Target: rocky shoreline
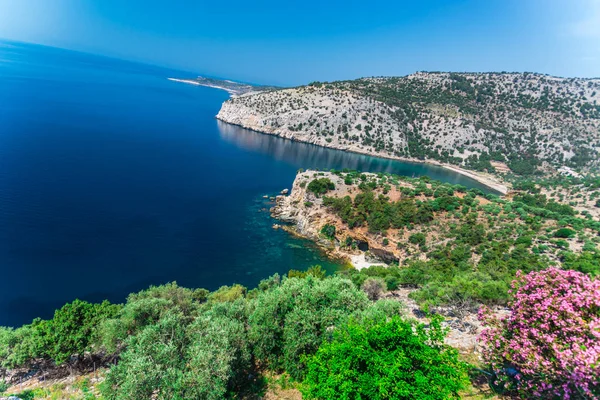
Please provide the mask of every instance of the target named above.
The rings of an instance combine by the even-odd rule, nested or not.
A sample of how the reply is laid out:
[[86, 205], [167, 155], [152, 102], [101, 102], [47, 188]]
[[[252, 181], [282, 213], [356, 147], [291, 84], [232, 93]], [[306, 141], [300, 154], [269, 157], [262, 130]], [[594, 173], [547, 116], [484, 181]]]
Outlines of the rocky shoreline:
[[458, 173], [474, 180], [497, 192], [504, 194], [508, 193], [509, 189], [508, 185], [497, 177], [487, 173], [471, 171], [452, 165], [439, 162], [435, 160], [422, 160], [414, 158], [400, 157], [387, 153], [378, 153], [355, 146], [337, 143], [329, 143], [311, 135], [304, 135], [300, 132], [293, 132], [283, 128], [277, 128], [265, 125], [262, 120], [251, 113], [244, 112], [232, 104], [226, 101], [222, 105], [220, 110], [216, 117], [218, 120], [250, 130], [300, 142], [312, 144], [328, 148], [345, 151], [375, 157], [395, 160], [404, 162], [428, 164], [440, 167]]
[[314, 82], [308, 85], [235, 97], [224, 102], [217, 116], [219, 120], [259, 132], [330, 148], [401, 161], [435, 165], [469, 177], [503, 194], [509, 189], [501, 179], [501, 172], [525, 173], [534, 170], [550, 174], [571, 163], [581, 173], [597, 169], [600, 141], [597, 103], [599, 94], [597, 81], [553, 78], [536, 74], [460, 73], [433, 73], [421, 72], [402, 77], [364, 78], [350, 81]]
[[[393, 262], [397, 262], [398, 258], [391, 249], [381, 245], [364, 231], [357, 229], [349, 229], [336, 217], [327, 211], [323, 204], [323, 199], [308, 191], [306, 187], [315, 174], [330, 179], [336, 186], [337, 195], [342, 196], [348, 194], [342, 178], [332, 173], [308, 170], [297, 174], [289, 195], [282, 194], [275, 197], [275, 206], [270, 209], [272, 217], [284, 223], [278, 227], [290, 233], [314, 242], [327, 253], [329, 257], [346, 261], [357, 269], [367, 268], [372, 265], [388, 265]], [[323, 236], [320, 230], [327, 224], [336, 226], [336, 238], [331, 239]], [[338, 238], [343, 236], [350, 237], [357, 244], [356, 248], [350, 248], [344, 247]]]

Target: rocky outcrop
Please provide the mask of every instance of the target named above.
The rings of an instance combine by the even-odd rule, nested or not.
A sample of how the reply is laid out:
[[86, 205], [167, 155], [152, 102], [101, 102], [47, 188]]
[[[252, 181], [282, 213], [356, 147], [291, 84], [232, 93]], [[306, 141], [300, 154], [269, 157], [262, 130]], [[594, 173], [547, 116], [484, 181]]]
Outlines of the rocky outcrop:
[[370, 251], [373, 256], [387, 264], [395, 263], [399, 263], [399, 258], [391, 251], [386, 250], [381, 248], [374, 247], [370, 247], [369, 251]]
[[[282, 195], [276, 196], [275, 205], [270, 211], [272, 216], [287, 225], [277, 225], [277, 228], [282, 228], [289, 232], [313, 241], [325, 250], [332, 257], [346, 260], [358, 268], [374, 265], [384, 265], [398, 262], [399, 258], [392, 248], [382, 245], [381, 238], [370, 234], [364, 229], [350, 229], [336, 216], [323, 205], [323, 198], [319, 197], [307, 190], [307, 186], [314, 178], [328, 178], [334, 183], [335, 189], [326, 195], [340, 197], [358, 194], [358, 189], [352, 185], [346, 185], [340, 176], [328, 172], [306, 171], [297, 174], [291, 192], [289, 196]], [[335, 226], [335, 235], [333, 239], [325, 237], [320, 231], [326, 224]], [[342, 245], [347, 238], [351, 238], [355, 246], [350, 247]]]

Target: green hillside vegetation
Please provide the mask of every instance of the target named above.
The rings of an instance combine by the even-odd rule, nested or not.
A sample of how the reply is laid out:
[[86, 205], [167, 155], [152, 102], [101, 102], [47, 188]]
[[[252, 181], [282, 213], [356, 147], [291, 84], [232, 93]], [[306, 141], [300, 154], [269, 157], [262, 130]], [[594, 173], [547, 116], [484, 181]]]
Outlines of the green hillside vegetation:
[[[436, 319], [430, 328], [401, 316], [402, 303], [390, 300], [373, 301], [349, 280], [338, 276], [324, 277], [320, 267], [304, 272], [291, 272], [289, 277], [274, 276], [261, 282], [258, 288], [249, 291], [238, 285], [223, 287], [211, 293], [202, 289], [193, 290], [180, 287], [172, 283], [130, 295], [125, 305], [91, 304], [77, 300], [57, 311], [53, 319], [45, 321], [38, 320], [17, 329], [1, 328], [0, 333], [0, 358], [3, 368], [33, 367], [43, 359], [69, 364], [71, 356], [80, 357], [85, 351], [97, 354], [118, 354], [119, 362], [109, 370], [100, 388], [105, 399], [204, 399], [247, 398], [265, 392], [264, 372], [288, 374], [307, 398], [322, 398], [319, 390], [325, 390], [321, 383], [336, 378], [337, 371], [321, 370], [320, 366], [333, 347], [353, 347], [356, 340], [365, 340], [375, 346], [369, 357], [379, 365], [378, 369], [366, 367], [354, 372], [355, 385], [365, 388], [379, 381], [388, 386], [369, 389], [369, 398], [388, 398], [407, 399], [418, 393], [433, 399], [453, 397], [467, 385], [467, 366], [458, 360], [458, 352], [442, 344], [444, 333]], [[413, 349], [402, 358], [375, 353], [379, 345], [397, 353], [406, 348]], [[397, 374], [383, 378], [380, 373], [387, 368], [397, 369]], [[401, 393], [389, 394], [394, 387], [405, 388]], [[350, 355], [345, 362], [360, 362]]]
[[544, 178], [530, 179], [525, 179], [513, 176], [509, 177], [512, 184], [515, 189], [525, 191], [533, 195], [536, 195], [541, 193], [545, 194], [555, 201], [572, 206], [579, 206], [585, 208], [580, 214], [587, 219], [594, 219], [589, 211], [600, 211], [600, 179], [600, 175], [596, 174], [590, 174], [583, 176], [577, 177], [565, 175], [557, 175]]
[[[468, 167], [475, 170], [494, 172], [490, 161], [506, 162], [512, 171], [520, 175], [531, 175], [536, 173], [542, 160], [557, 165], [564, 165], [566, 161], [560, 148], [546, 149], [549, 140], [538, 138], [536, 123], [546, 113], [552, 113], [576, 120], [600, 120], [600, 105], [588, 101], [583, 91], [572, 93], [567, 89], [555, 89], [556, 80], [539, 74], [470, 74], [450, 73], [442, 79], [429, 79], [397, 77], [385, 78], [368, 78], [332, 83], [331, 87], [353, 90], [397, 109], [392, 117], [408, 125], [414, 125], [414, 129], [407, 129], [408, 146], [404, 151], [400, 150], [397, 155], [435, 159], [456, 164], [464, 163]], [[420, 134], [420, 123], [427, 118], [428, 107], [433, 105], [448, 110], [456, 110], [463, 118], [463, 124], [473, 123], [476, 129], [489, 131], [485, 138], [472, 140], [468, 145], [459, 147], [459, 153], [470, 147], [478, 153], [465, 158], [453, 156], [450, 152], [432, 146], [430, 140]], [[568, 135], [577, 154], [565, 164], [578, 168], [587, 165], [598, 158], [598, 148], [590, 147], [585, 130], [572, 126]], [[381, 132], [363, 140], [379, 149], [386, 148], [385, 136]], [[527, 118], [532, 120], [529, 126], [516, 129], [514, 122], [515, 118]], [[583, 88], [596, 88], [600, 86], [597, 81], [577, 82]], [[488, 151], [476, 151], [477, 145], [482, 145]], [[447, 117], [442, 113], [438, 118]]]
[[[349, 228], [367, 227], [370, 234], [380, 237], [382, 246], [395, 245], [406, 254], [395, 267], [345, 272], [359, 287], [367, 276], [379, 276], [385, 280], [389, 290], [405, 285], [419, 289], [410, 295], [423, 306], [435, 305], [472, 306], [478, 304], [505, 304], [508, 298], [508, 288], [518, 269], [527, 272], [540, 270], [556, 265], [594, 275], [600, 274], [600, 253], [598, 249], [600, 222], [580, 214], [571, 206], [554, 201], [533, 189], [521, 191], [506, 199], [491, 194], [485, 195], [479, 190], [467, 190], [463, 186], [444, 184], [424, 178], [414, 179], [386, 174], [373, 175], [354, 172], [336, 172], [348, 185], [357, 185], [361, 192], [353, 197], [323, 197], [323, 204]], [[342, 246], [353, 245], [353, 238], [339, 233], [337, 239]], [[393, 201], [386, 195], [393, 187], [401, 192], [401, 199]], [[408, 234], [408, 240], [401, 239]]]

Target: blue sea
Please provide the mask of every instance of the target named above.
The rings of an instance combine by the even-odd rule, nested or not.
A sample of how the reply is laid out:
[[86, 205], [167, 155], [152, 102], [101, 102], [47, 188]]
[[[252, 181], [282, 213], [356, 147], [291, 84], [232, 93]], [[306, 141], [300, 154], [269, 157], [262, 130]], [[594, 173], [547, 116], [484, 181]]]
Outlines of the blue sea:
[[273, 205], [262, 197], [290, 188], [298, 168], [347, 168], [365, 171], [384, 171], [413, 176], [427, 175], [440, 180], [481, 188], [479, 184], [463, 176], [436, 167], [374, 158], [337, 151], [269, 136], [218, 122], [214, 117], [228, 94], [224, 91], [169, 81], [167, 77], [193, 78], [196, 74], [41, 46], [0, 41], [0, 325], [14, 326], [29, 322], [35, 317], [50, 318], [56, 308], [76, 298], [92, 301], [124, 302], [128, 293], [173, 280], [186, 287], [202, 287], [212, 290], [235, 282], [252, 287], [269, 275], [320, 264], [332, 272], [338, 267], [310, 243], [274, 229], [267, 209]]

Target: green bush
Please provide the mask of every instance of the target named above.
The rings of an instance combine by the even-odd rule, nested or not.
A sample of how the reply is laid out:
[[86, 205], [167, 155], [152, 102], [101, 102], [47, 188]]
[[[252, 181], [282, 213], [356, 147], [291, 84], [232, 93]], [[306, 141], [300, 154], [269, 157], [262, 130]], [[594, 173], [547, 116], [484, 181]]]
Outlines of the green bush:
[[109, 371], [102, 389], [105, 399], [171, 398], [176, 399], [198, 398], [215, 400], [227, 397], [228, 393], [242, 391], [244, 386], [248, 384], [248, 376], [252, 371], [250, 347], [245, 326], [248, 312], [246, 300], [242, 298], [235, 301], [207, 304], [196, 319], [192, 321], [175, 308], [163, 314], [159, 321], [143, 328], [138, 334], [127, 339], [119, 363]]
[[288, 273], [288, 278], [306, 278], [307, 276], [311, 276], [318, 279], [322, 279], [326, 277], [326, 272], [321, 265], [316, 265], [309, 267], [306, 271], [290, 270]]
[[208, 296], [208, 300], [212, 302], [231, 302], [236, 300], [245, 296], [247, 290], [243, 285], [235, 284], [231, 286], [223, 286]]
[[387, 288], [386, 282], [381, 278], [377, 277], [369, 277], [362, 283], [361, 288], [367, 295], [370, 300], [375, 301], [379, 299], [383, 294]]
[[527, 247], [529, 247], [532, 245], [533, 241], [533, 240], [532, 236], [526, 235], [518, 237], [515, 241], [515, 245], [523, 245]]
[[249, 319], [249, 336], [254, 349], [254, 356], [262, 364], [275, 371], [287, 371], [294, 379], [301, 379], [304, 373], [303, 355], [314, 354], [321, 344], [329, 328], [344, 323], [352, 313], [358, 310], [364, 310], [369, 304], [367, 297], [349, 281], [338, 277], [333, 277], [323, 280], [308, 277], [304, 279], [293, 278], [285, 280], [282, 285], [259, 295], [253, 304], [255, 308]]
[[571, 238], [575, 236], [576, 234], [577, 233], [573, 230], [568, 228], [562, 228], [555, 231], [554, 236], [558, 238]]
[[135, 335], [149, 325], [154, 325], [168, 313], [176, 312], [182, 315], [187, 322], [191, 322], [198, 312], [200, 302], [204, 302], [208, 296], [203, 289], [192, 290], [180, 287], [174, 282], [159, 286], [153, 286], [137, 293], [130, 294], [126, 304], [116, 316], [101, 323], [99, 328], [98, 343], [110, 352], [116, 352], [129, 337]]
[[0, 381], [0, 394], [2, 394], [6, 392], [6, 390], [11, 386], [3, 379], [1, 380]]
[[182, 386], [183, 377], [180, 371], [184, 365], [183, 349], [189, 345], [185, 333], [185, 320], [180, 313], [168, 312], [157, 323], [147, 326], [136, 335], [129, 338], [126, 342], [127, 350], [122, 353], [120, 362], [108, 372], [103, 387], [103, 394], [106, 399], [134, 399], [151, 398], [156, 395], [160, 398], [176, 398], [177, 388]]
[[6, 360], [9, 356], [11, 352], [11, 348], [15, 345], [12, 343], [14, 336], [14, 332], [15, 332], [13, 328], [5, 327], [0, 327], [0, 360]]
[[80, 300], [76, 300], [55, 311], [53, 319], [49, 320], [36, 319], [30, 324], [14, 330], [4, 328], [0, 329], [0, 359], [3, 366], [11, 368], [23, 366], [33, 359], [38, 358], [53, 359], [58, 365], [66, 362], [74, 355], [82, 356], [85, 351], [89, 351], [99, 335], [98, 327], [105, 321], [117, 315], [122, 306], [111, 304], [107, 301], [99, 304], [93, 304]]
[[324, 194], [331, 190], [335, 189], [334, 183], [328, 178], [318, 178], [313, 180], [309, 183], [307, 187], [308, 191], [312, 192], [317, 196]]
[[417, 233], [409, 236], [409, 242], [413, 244], [421, 246], [425, 246], [426, 242], [426, 238], [425, 234], [421, 233]]
[[335, 238], [336, 231], [336, 227], [333, 225], [329, 224], [325, 224], [321, 229], [320, 233], [322, 234], [329, 239], [332, 240]]
[[385, 399], [438, 399], [459, 398], [458, 392], [466, 386], [468, 382], [466, 365], [459, 361], [457, 351], [443, 344], [444, 333], [438, 319], [434, 319], [427, 330], [424, 325], [411, 323], [398, 317], [393, 317], [389, 320], [381, 319], [373, 321], [351, 322], [346, 326], [336, 330], [332, 341], [324, 343], [313, 357], [307, 358], [307, 373], [302, 388], [303, 395], [308, 399], [368, 399], [372, 400]]
[[45, 334], [49, 344], [49, 348], [45, 353], [59, 364], [68, 360], [71, 355], [76, 354], [82, 355], [87, 350], [97, 334], [96, 330], [100, 323], [107, 319], [115, 316], [120, 311], [121, 305], [113, 305], [106, 301], [99, 304], [93, 304], [78, 300], [75, 301], [64, 306], [55, 312], [54, 318], [45, 326], [47, 330]]

